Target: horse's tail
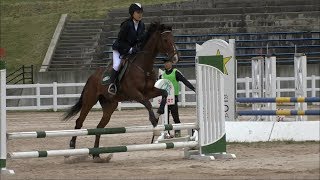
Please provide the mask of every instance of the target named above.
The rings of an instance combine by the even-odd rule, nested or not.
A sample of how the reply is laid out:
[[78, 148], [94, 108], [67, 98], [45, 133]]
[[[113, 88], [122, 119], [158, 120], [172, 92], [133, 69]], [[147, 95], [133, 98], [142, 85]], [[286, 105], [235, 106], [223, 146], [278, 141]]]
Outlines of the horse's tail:
[[67, 121], [72, 117], [74, 116], [81, 110], [82, 106], [83, 95], [85, 90], [85, 88], [84, 88], [79, 99], [77, 103], [66, 111], [63, 118], [63, 121]]

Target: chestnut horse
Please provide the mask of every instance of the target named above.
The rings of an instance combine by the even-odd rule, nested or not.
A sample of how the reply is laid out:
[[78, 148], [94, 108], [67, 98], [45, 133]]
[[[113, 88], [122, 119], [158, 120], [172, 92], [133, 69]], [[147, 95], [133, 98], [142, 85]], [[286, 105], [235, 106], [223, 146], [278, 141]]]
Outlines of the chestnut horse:
[[[153, 68], [154, 62], [158, 54], [161, 53], [165, 54], [167, 58], [175, 63], [178, 61], [178, 54], [175, 45], [172, 33], [172, 28], [156, 22], [157, 23], [151, 23], [147, 31], [147, 35], [143, 44], [142, 51], [137, 53], [134, 57], [129, 58], [129, 63], [126, 71], [121, 81], [119, 83], [117, 95], [108, 94], [106, 85], [102, 85], [102, 81], [105, 68], [98, 68], [88, 79], [85, 85], [80, 98], [77, 103], [66, 112], [64, 119], [64, 121], [74, 116], [80, 111], [80, 115], [76, 121], [75, 129], [81, 129], [84, 121], [91, 108], [99, 101], [103, 110], [103, 115], [97, 127], [98, 128], [104, 128], [108, 123], [112, 114], [118, 106], [118, 102], [125, 101], [137, 101], [145, 106], [149, 113], [149, 120], [154, 127], [157, 126], [159, 115], [163, 114], [164, 108], [166, 102], [167, 94], [166, 90], [159, 89], [154, 87], [157, 78]], [[162, 96], [161, 104], [156, 115], [153, 113], [152, 106], [149, 100], [160, 95]], [[73, 136], [70, 142], [70, 148], [75, 148], [77, 136]], [[94, 146], [95, 148], [99, 147], [100, 135], [96, 135]], [[92, 156], [96, 159], [99, 155]]]

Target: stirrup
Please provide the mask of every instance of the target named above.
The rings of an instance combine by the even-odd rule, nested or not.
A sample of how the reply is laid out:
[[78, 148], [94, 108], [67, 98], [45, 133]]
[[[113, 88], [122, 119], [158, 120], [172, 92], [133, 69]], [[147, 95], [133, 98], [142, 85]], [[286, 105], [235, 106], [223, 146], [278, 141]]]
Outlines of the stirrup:
[[[108, 93], [112, 94], [110, 95], [115, 95], [117, 91], [117, 88], [115, 84], [113, 83], [111, 83], [108, 88]], [[112, 87], [113, 85], [114, 89], [112, 89]]]

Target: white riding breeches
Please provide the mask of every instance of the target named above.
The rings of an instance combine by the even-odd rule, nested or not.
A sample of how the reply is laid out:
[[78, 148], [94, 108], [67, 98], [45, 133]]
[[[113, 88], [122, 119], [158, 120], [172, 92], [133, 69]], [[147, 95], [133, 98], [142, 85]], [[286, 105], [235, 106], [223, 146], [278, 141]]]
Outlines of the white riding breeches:
[[121, 61], [120, 57], [120, 53], [116, 50], [113, 50], [113, 69], [117, 71], [119, 70]]

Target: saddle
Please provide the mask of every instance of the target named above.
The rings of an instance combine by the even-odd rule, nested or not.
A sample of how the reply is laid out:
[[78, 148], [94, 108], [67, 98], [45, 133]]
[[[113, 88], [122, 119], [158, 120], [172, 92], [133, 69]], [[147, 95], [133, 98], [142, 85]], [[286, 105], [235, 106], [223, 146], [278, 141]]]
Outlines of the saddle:
[[[130, 61], [131, 60], [132, 62], [134, 58], [135, 60], [135, 55], [124, 55], [121, 59], [120, 67], [119, 72], [119, 74], [116, 80], [116, 85], [118, 86], [122, 79], [124, 74], [126, 71]], [[110, 83], [110, 78], [112, 66], [112, 64], [109, 64], [106, 68], [103, 74], [102, 82], [102, 85], [109, 85]]]

